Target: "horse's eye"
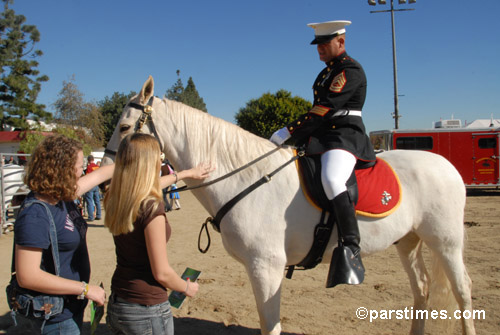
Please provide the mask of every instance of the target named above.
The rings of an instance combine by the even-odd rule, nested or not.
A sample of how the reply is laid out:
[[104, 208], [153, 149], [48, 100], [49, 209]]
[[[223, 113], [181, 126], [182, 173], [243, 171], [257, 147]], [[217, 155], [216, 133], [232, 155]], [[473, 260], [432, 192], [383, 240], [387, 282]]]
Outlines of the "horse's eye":
[[129, 125], [121, 125], [120, 128], [120, 132], [122, 133], [127, 131], [132, 127]]

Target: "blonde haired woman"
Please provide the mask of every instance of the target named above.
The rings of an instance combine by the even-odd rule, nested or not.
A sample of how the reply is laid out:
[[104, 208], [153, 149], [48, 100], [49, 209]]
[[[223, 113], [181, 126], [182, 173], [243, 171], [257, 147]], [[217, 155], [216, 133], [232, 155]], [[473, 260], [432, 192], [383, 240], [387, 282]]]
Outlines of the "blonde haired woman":
[[166, 219], [161, 188], [185, 178], [205, 179], [213, 169], [210, 164], [201, 164], [193, 169], [181, 171], [174, 175], [168, 175], [160, 178], [161, 156], [160, 148], [156, 139], [150, 135], [135, 133], [124, 138], [120, 144], [116, 157], [114, 174], [108, 191], [103, 202], [106, 212], [105, 225], [113, 235], [117, 258], [117, 264], [112, 280], [111, 288], [112, 292], [108, 305], [107, 316], [107, 323], [114, 334], [174, 334], [173, 318], [168, 300], [167, 289], [182, 292], [191, 297], [197, 293], [199, 285], [195, 282], [184, 281], [169, 265], [167, 253], [167, 243], [171, 233], [170, 225]]

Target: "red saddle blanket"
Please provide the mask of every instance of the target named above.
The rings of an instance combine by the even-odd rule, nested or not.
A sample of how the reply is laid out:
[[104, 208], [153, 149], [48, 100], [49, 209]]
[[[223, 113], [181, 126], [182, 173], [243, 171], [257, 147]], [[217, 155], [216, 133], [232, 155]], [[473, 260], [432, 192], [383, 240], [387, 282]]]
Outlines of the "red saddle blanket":
[[[389, 164], [382, 159], [377, 157], [377, 163], [372, 167], [364, 169], [355, 170], [358, 189], [358, 201], [355, 207], [357, 214], [370, 217], [384, 217], [389, 215], [397, 209], [400, 204], [402, 196], [401, 186], [398, 176]], [[301, 183], [302, 189], [308, 201], [320, 210], [320, 206], [316, 203], [308, 192], [301, 175]], [[299, 168], [299, 176], [301, 173]]]

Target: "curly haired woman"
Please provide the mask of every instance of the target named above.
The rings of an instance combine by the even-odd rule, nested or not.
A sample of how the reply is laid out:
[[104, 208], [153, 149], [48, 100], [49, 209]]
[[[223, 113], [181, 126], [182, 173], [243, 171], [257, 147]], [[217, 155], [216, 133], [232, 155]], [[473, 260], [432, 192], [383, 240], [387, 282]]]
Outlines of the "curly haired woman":
[[[42, 327], [42, 334], [80, 334], [83, 320], [84, 310], [89, 299], [102, 306], [105, 301], [105, 290], [99, 286], [88, 284], [90, 276], [90, 264], [86, 241], [87, 225], [73, 200], [80, 196], [95, 186], [107, 180], [112, 176], [114, 165], [104, 167], [91, 174], [82, 177], [83, 165], [83, 153], [81, 143], [60, 135], [54, 135], [44, 139], [36, 148], [30, 160], [24, 180], [31, 191], [24, 202], [34, 199], [40, 200], [47, 204], [56, 226], [60, 265], [60, 276], [55, 276], [55, 267], [50, 248], [51, 244], [49, 236], [50, 218], [43, 204], [35, 203], [21, 210], [15, 224], [15, 266], [17, 281], [21, 287], [42, 293], [65, 296], [64, 309], [62, 313], [51, 318]], [[33, 321], [40, 327], [41, 321]]]

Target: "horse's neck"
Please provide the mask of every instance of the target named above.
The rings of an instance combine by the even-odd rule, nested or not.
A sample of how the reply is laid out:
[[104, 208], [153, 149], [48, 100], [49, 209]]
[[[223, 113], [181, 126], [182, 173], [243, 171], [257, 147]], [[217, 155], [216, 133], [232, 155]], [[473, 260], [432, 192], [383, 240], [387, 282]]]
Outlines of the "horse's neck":
[[[163, 100], [166, 109], [163, 113], [158, 129], [163, 140], [167, 156], [178, 170], [183, 170], [191, 168], [202, 162], [211, 162], [216, 165], [216, 169], [211, 175], [210, 180], [220, 177], [246, 164], [276, 147], [268, 141], [252, 134], [230, 123], [174, 101]], [[270, 165], [269, 160], [281, 161], [281, 157], [273, 155], [266, 160], [246, 169], [235, 176], [206, 188], [201, 188], [194, 192], [197, 197], [209, 212], [218, 209], [220, 205], [249, 184], [262, 176], [263, 171]], [[188, 187], [197, 183], [189, 180]]]
[[216, 175], [220, 175], [231, 171], [249, 162], [262, 154], [271, 150], [274, 146], [269, 142], [246, 131], [228, 122], [174, 101], [163, 100], [167, 110], [163, 112], [162, 123], [159, 128], [163, 139], [167, 155], [177, 169], [188, 169], [202, 162], [210, 161], [217, 165]]

